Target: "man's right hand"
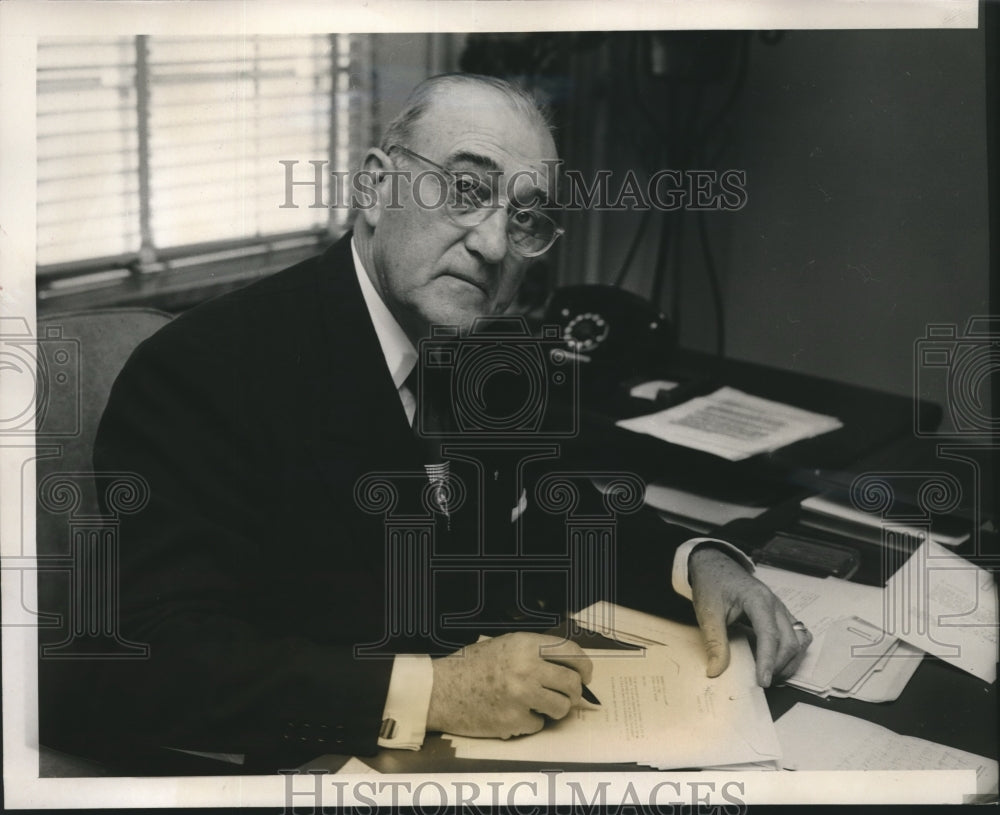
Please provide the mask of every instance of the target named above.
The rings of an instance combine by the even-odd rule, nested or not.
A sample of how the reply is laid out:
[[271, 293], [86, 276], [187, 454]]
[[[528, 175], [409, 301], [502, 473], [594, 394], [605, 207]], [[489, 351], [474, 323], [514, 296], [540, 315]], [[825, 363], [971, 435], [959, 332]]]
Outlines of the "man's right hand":
[[544, 726], [545, 718], [562, 719], [581, 700], [582, 685], [591, 680], [592, 662], [578, 645], [555, 636], [520, 632], [505, 635], [469, 646], [447, 657], [433, 660], [433, 683], [426, 730], [470, 736], [507, 738], [537, 732]]

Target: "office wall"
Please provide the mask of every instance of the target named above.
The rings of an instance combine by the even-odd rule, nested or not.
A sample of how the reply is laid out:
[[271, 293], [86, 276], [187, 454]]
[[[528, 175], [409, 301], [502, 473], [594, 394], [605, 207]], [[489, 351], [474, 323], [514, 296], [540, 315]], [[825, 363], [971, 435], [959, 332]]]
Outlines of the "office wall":
[[[378, 108], [374, 117], [383, 126], [400, 110], [405, 100], [416, 84], [425, 78], [440, 73], [456, 70], [456, 61], [462, 45], [463, 35], [413, 33], [409, 34], [371, 34], [375, 80], [374, 101]], [[375, 133], [376, 140], [381, 133]]]
[[[983, 31], [788, 31], [775, 46], [753, 39], [744, 91], [734, 113], [733, 144], [723, 161], [747, 172], [748, 204], [739, 213], [713, 213], [705, 219], [721, 274], [726, 313], [727, 355], [905, 394], [913, 392], [913, 347], [928, 323], [964, 323], [970, 315], [989, 312], [984, 40]], [[685, 218], [681, 289], [681, 338], [684, 345], [711, 350], [714, 345], [713, 312], [692, 217]], [[610, 268], [619, 263], [629, 236], [617, 225], [603, 228], [602, 264]], [[940, 402], [946, 394], [939, 376], [921, 395]], [[640, 257], [647, 279], [654, 256], [648, 246]], [[638, 274], [629, 287], [648, 294], [648, 281]]]
[[[792, 32], [776, 48], [755, 48], [740, 118], [738, 160], [748, 171], [749, 204], [739, 218], [730, 220], [726, 294], [731, 355], [902, 393], [911, 393], [913, 345], [929, 323], [964, 323], [969, 315], [989, 312], [984, 38], [980, 31], [891, 31], [887, 32]], [[926, 396], [943, 399], [942, 389]]]

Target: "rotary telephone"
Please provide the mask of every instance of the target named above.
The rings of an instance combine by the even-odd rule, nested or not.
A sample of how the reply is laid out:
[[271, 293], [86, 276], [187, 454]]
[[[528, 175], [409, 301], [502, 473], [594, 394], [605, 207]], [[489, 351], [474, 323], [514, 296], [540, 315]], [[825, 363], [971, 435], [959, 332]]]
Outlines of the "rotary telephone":
[[552, 291], [546, 306], [543, 325], [560, 325], [562, 341], [579, 362], [582, 390], [585, 398], [601, 399], [615, 395], [623, 385], [645, 378], [655, 378], [667, 363], [676, 340], [672, 322], [651, 303], [637, 295], [612, 285], [569, 285]]

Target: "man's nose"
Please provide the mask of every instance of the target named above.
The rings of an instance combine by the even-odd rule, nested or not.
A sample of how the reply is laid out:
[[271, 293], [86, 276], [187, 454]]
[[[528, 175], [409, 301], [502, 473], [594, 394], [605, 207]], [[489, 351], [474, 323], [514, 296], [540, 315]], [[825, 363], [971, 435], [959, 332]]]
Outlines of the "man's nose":
[[505, 208], [497, 207], [484, 221], [469, 231], [466, 240], [466, 245], [469, 250], [480, 255], [488, 264], [500, 264], [508, 253], [507, 226], [507, 220], [508, 216]]

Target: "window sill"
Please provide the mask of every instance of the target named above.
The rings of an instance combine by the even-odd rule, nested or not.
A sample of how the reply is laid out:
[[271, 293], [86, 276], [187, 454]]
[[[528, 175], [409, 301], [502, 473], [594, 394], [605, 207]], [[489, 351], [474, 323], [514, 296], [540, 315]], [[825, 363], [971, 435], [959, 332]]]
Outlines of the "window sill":
[[203, 301], [239, 288], [320, 253], [328, 243], [328, 239], [297, 247], [238, 257], [229, 257], [192, 263], [183, 267], [148, 273], [128, 273], [126, 278], [71, 286], [39, 288], [37, 308], [39, 315], [61, 312], [113, 307], [148, 307], [174, 313], [183, 311]]

